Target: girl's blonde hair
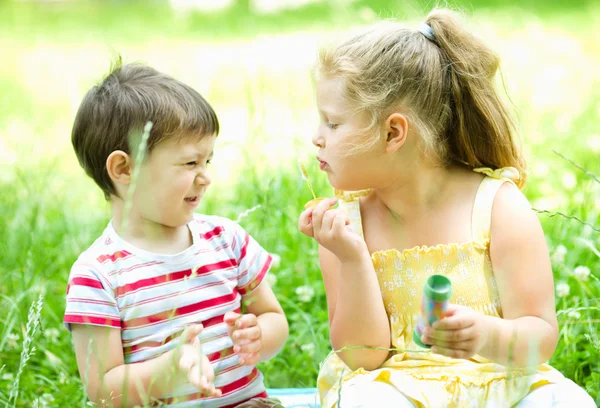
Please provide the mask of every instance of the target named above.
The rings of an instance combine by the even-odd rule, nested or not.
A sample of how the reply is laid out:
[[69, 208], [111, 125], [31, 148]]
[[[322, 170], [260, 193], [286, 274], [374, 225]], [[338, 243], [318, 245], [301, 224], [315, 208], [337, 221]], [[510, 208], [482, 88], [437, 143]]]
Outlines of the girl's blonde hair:
[[460, 26], [459, 14], [446, 9], [435, 9], [426, 18], [425, 23], [432, 28], [434, 39], [428, 39], [420, 30], [405, 28], [394, 22], [383, 22], [335, 47], [320, 49], [316, 72], [330, 78], [339, 78], [343, 81], [344, 96], [352, 105], [369, 114], [371, 121], [366, 131], [373, 136], [378, 135], [381, 120], [395, 110], [401, 110], [423, 138], [425, 152], [445, 164], [460, 162], [472, 168], [481, 167], [498, 168], [512, 166], [521, 172], [520, 187], [524, 185], [525, 163], [515, 137], [515, 125], [494, 86], [494, 79], [499, 67], [499, 56]]

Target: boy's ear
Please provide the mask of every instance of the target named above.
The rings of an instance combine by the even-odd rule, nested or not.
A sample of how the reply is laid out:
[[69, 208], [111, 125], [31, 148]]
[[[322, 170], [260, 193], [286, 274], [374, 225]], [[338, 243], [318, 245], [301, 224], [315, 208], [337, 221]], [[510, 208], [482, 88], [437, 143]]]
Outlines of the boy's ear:
[[116, 184], [129, 185], [131, 181], [132, 172], [131, 159], [129, 155], [121, 150], [111, 152], [106, 161], [106, 166], [108, 174], [112, 181]]
[[386, 140], [386, 150], [388, 153], [392, 153], [398, 150], [406, 141], [408, 129], [408, 122], [405, 116], [399, 113], [392, 113], [387, 119], [385, 124]]

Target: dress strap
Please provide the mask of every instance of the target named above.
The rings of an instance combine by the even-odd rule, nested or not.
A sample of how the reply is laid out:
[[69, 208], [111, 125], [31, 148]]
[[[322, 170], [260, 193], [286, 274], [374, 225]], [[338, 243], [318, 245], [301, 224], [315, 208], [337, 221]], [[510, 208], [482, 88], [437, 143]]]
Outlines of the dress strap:
[[360, 198], [369, 194], [371, 190], [349, 191], [345, 191], [334, 189], [334, 194], [337, 199], [338, 197], [338, 203], [339, 209], [347, 215], [350, 221], [350, 228], [360, 236], [364, 238], [360, 208]]
[[473, 171], [487, 175], [481, 182], [477, 191], [473, 207], [472, 220], [472, 236], [475, 241], [483, 241], [491, 237], [491, 220], [493, 203], [495, 196], [499, 189], [505, 182], [509, 182], [515, 185], [520, 176], [518, 170], [512, 167], [508, 167], [495, 170], [488, 168], [478, 168]]

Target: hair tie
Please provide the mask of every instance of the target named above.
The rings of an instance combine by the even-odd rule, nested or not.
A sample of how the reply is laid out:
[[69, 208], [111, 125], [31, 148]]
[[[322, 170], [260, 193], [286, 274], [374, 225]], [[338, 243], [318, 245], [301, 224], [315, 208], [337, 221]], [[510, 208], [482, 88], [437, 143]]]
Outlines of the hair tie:
[[417, 29], [420, 32], [430, 41], [435, 43], [436, 40], [435, 35], [433, 29], [429, 24], [425, 23], [421, 23]]

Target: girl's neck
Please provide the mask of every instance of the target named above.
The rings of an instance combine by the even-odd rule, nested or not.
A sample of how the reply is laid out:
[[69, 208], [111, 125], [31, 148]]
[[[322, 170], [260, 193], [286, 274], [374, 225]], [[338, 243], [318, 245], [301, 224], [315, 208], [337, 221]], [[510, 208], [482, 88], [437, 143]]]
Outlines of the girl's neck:
[[403, 171], [400, 176], [392, 180], [392, 182], [386, 186], [375, 190], [376, 195], [381, 204], [387, 208], [396, 219], [419, 218], [425, 216], [440, 205], [447, 194], [448, 186], [451, 176], [456, 170], [456, 166], [429, 166], [421, 163], [420, 165], [412, 167], [413, 171]]

